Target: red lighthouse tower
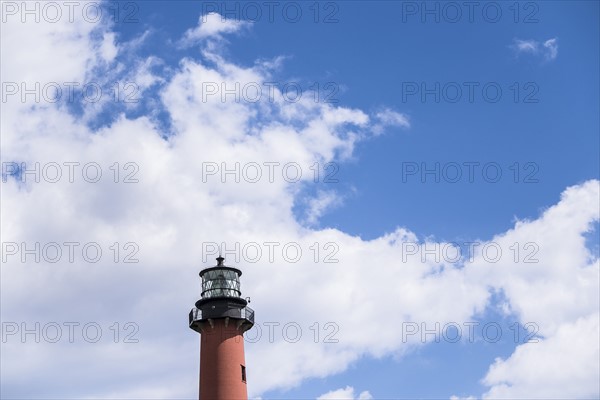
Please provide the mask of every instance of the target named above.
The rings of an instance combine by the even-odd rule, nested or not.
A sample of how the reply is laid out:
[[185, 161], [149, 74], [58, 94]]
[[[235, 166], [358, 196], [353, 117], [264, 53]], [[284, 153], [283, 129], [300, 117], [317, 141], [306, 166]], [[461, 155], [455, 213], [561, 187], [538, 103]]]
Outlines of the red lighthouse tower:
[[199, 400], [247, 400], [246, 372], [243, 333], [251, 328], [254, 324], [254, 311], [247, 306], [247, 301], [241, 297], [240, 284], [240, 277], [242, 273], [239, 269], [223, 265], [224, 257], [218, 256], [217, 265], [202, 270], [199, 274], [202, 280], [202, 288], [201, 297], [195, 304], [189, 315], [189, 327], [201, 334], [200, 377]]

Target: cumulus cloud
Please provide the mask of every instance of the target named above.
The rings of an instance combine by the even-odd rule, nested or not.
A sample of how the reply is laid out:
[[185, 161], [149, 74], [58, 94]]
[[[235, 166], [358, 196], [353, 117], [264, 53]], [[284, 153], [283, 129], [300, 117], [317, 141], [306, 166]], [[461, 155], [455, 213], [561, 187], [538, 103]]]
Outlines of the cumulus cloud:
[[369, 400], [374, 399], [368, 391], [364, 391], [356, 396], [354, 390], [354, 388], [350, 386], [346, 386], [345, 388], [341, 388], [333, 391], [328, 392], [318, 397], [317, 400]]
[[[248, 333], [247, 358], [250, 396], [256, 396], [273, 389], [290, 388], [308, 379], [340, 373], [359, 358], [398, 355], [423, 344], [416, 335], [405, 342], [399, 333], [403, 322], [416, 321], [432, 324], [471, 320], [488, 306], [491, 287], [504, 290], [511, 309], [522, 322], [538, 322], [543, 341], [492, 365], [485, 381], [493, 394], [553, 383], [556, 373], [520, 378], [509, 369], [524, 370], [534, 362], [551, 360], [550, 369], [568, 350], [574, 362], [591, 363], [579, 345], [564, 342], [575, 329], [584, 329], [586, 342], [599, 327], [592, 317], [598, 308], [598, 261], [586, 248], [584, 237], [598, 217], [598, 181], [589, 181], [566, 189], [560, 201], [533, 221], [519, 221], [513, 228], [490, 239], [507, 246], [534, 241], [539, 247], [539, 264], [514, 263], [508, 251], [502, 262], [491, 263], [478, 254], [472, 262], [442, 263], [416, 256], [403, 260], [403, 243], [434, 244], [403, 227], [368, 241], [336, 229], [306, 228], [292, 210], [313, 178], [310, 167], [316, 163], [343, 162], [377, 125], [410, 126], [402, 113], [387, 110], [373, 115], [359, 109], [314, 102], [309, 96], [296, 102], [287, 101], [279, 89], [254, 101], [221, 101], [219, 92], [207, 97], [206, 82], [245, 85], [269, 80], [263, 67], [242, 67], [213, 52], [217, 65], [185, 57], [158, 80], [151, 67], [162, 65], [157, 55], [131, 71], [140, 82], [159, 86], [154, 102], [170, 122], [168, 135], [151, 109], [140, 106], [138, 115], [128, 114], [126, 105], [117, 104], [112, 118], [104, 120], [81, 105], [84, 117], [62, 104], [35, 105], [13, 97], [2, 106], [2, 161], [80, 163], [73, 183], [65, 175], [59, 183], [7, 180], [2, 189], [2, 236], [4, 243], [99, 243], [105, 253], [95, 264], [79, 257], [72, 263], [65, 256], [58, 262], [10, 257], [2, 266], [2, 321], [32, 325], [74, 321], [99, 324], [105, 334], [98, 343], [90, 343], [78, 333], [73, 343], [65, 339], [57, 343], [11, 340], [2, 344], [2, 368], [3, 396], [27, 398], [48, 397], [48, 393], [77, 398], [188, 398], [197, 395], [198, 336], [187, 327], [186, 315], [199, 295], [198, 270], [213, 260], [203, 261], [207, 243], [225, 242], [227, 263], [243, 268], [242, 290], [257, 311], [257, 325]], [[72, 81], [90, 79], [116, 52], [100, 43], [113, 42], [118, 57], [122, 46], [105, 25], [25, 26], [14, 20], [3, 27], [2, 45], [9, 78], [15, 81], [53, 79]], [[565, 385], [555, 387], [557, 396], [599, 392], [590, 379], [598, 374], [593, 368], [573, 368]], [[241, 256], [248, 243], [279, 242], [272, 261], [265, 245], [257, 262]], [[308, 212], [314, 220], [335, 201], [327, 192], [318, 196]], [[102, 179], [93, 184], [81, 178], [81, 166], [94, 162], [103, 169]], [[28, 61], [20, 67], [22, 50], [13, 40], [26, 47], [45, 42], [53, 51], [27, 52]], [[298, 260], [281, 251], [290, 242], [303, 250]], [[352, 386], [323, 395], [338, 395], [356, 399]], [[284, 167], [297, 164], [304, 173], [296, 181]], [[73, 57], [67, 67], [56, 67], [57, 54]], [[237, 30], [220, 26], [191, 37]], [[380, 304], [393, 304], [399, 315], [392, 319]], [[123, 342], [123, 337], [133, 332], [137, 342]], [[54, 29], [67, 29], [70, 33], [56, 37]], [[383, 276], [390, 290], [378, 290]], [[132, 252], [136, 263], [122, 262]], [[360, 392], [358, 398], [370, 398], [369, 392]], [[255, 173], [258, 167], [262, 178], [254, 182]], [[572, 386], [585, 385], [578, 393]]]
[[515, 38], [511, 46], [517, 55], [522, 54], [530, 54], [543, 57], [547, 61], [552, 61], [556, 59], [558, 55], [558, 39], [554, 37], [543, 42], [531, 39], [524, 40]]
[[491, 388], [483, 397], [496, 398], [584, 398], [597, 396], [600, 391], [597, 378], [600, 374], [598, 334], [598, 311], [600, 304], [598, 293], [600, 289], [599, 260], [585, 245], [585, 235], [593, 229], [599, 218], [598, 204], [600, 200], [599, 182], [595, 180], [565, 189], [559, 203], [547, 209], [538, 219], [531, 221], [518, 221], [514, 228], [492, 239], [506, 250], [515, 243], [530, 244], [528, 254], [536, 254], [530, 260], [522, 253], [516, 261], [515, 254], [507, 254], [494, 264], [487, 262], [479, 255], [464, 271], [473, 279], [503, 291], [513, 313], [518, 316], [521, 323], [533, 323], [537, 329], [536, 338], [533, 342], [519, 345], [513, 354], [505, 360], [497, 358], [482, 382]]
[[[318, 161], [321, 165], [352, 153], [355, 144], [369, 131], [369, 117], [364, 111], [314, 102], [310, 97], [289, 103], [278, 90], [255, 103], [244, 101], [223, 103], [218, 96], [205, 96], [203, 82], [243, 84], [265, 81], [264, 68], [244, 68], [222, 59], [214, 67], [186, 58], [164, 83], [149, 68], [162, 62], [154, 56], [145, 60], [134, 60], [141, 68], [112, 68], [115, 72], [133, 73], [142, 87], [162, 83], [157, 100], [172, 125], [172, 134], [165, 139], [150, 108], [140, 116], [126, 117], [127, 105], [116, 103], [114, 117], [106, 120], [97, 117], [103, 108], [96, 104], [80, 104], [83, 111], [76, 114], [62, 104], [51, 103], [31, 108], [33, 98], [12, 97], [3, 108], [3, 160], [45, 165], [49, 163], [85, 165], [93, 162], [102, 168], [104, 180], [91, 184], [83, 179], [79, 168], [72, 183], [66, 178], [58, 184], [28, 182], [24, 184], [11, 177], [2, 187], [2, 208], [11, 210], [11, 217], [2, 218], [2, 238], [7, 242], [100, 243], [105, 255], [99, 263], [69, 262], [63, 258], [59, 263], [11, 258], [2, 266], [2, 321], [57, 323], [76, 321], [100, 323], [106, 335], [115, 321], [134, 321], [139, 327], [140, 343], [126, 346], [105, 343], [86, 349], [87, 341], [40, 345], [30, 363], [21, 356], [30, 345], [10, 341], [3, 346], [2, 357], [14, 367], [2, 371], [4, 382], [10, 382], [9, 395], [31, 397], [70, 391], [77, 397], [127, 397], [131, 396], [190, 397], [196, 385], [197, 356], [182, 363], [172, 355], [198, 352], [197, 337], [180, 321], [199, 294], [195, 277], [202, 264], [203, 243], [218, 240], [229, 244], [255, 242], [301, 243], [304, 254], [302, 262], [281, 269], [281, 253], [274, 265], [265, 258], [244, 276], [263, 321], [300, 321], [305, 333], [316, 320], [309, 323], [301, 313], [285, 316], [290, 309], [262, 291], [260, 281], [279, 286], [273, 295], [291, 292], [288, 273], [301, 272], [303, 264], [314, 269], [309, 247], [316, 241], [322, 246], [336, 242], [341, 232], [304, 230], [291, 210], [303, 184], [312, 181], [309, 167]], [[310, 342], [291, 346], [280, 337], [271, 347], [266, 339], [247, 349], [254, 393], [295, 384], [314, 373], [326, 375], [347, 365], [336, 357], [315, 369], [318, 354], [338, 352]], [[58, 69], [49, 77], [55, 56], [40, 51], [26, 68], [9, 68], [8, 79], [16, 81], [54, 79], [67, 82], [95, 79], [108, 52], [96, 30], [106, 31], [106, 26], [87, 26], [77, 35], [77, 24], [64, 27], [75, 31], [48, 47], [56, 47], [55, 53], [77, 48], [71, 69]], [[56, 24], [30, 30], [13, 20], [5, 26], [9, 34], [3, 36], [4, 59], [19, 60], [19, 46], [4, 46], [13, 29], [21, 32], [20, 43], [35, 43], [54, 36], [51, 27], [62, 27]], [[263, 178], [256, 184], [230, 176], [224, 184], [221, 174], [206, 176], [207, 165], [230, 170], [236, 163], [260, 165]], [[260, 372], [265, 367], [255, 355], [270, 347], [266, 360], [284, 347], [298, 361], [311, 352], [310, 362], [287, 363], [275, 374]], [[42, 372], [54, 369], [72, 370], [89, 356], [97, 360], [75, 385]], [[115, 263], [109, 255], [117, 242], [121, 254], [135, 252], [133, 264]], [[290, 182], [282, 166], [293, 163], [305, 171], [299, 182]], [[24, 376], [53, 379], [47, 385], [25, 388], [18, 382]], [[29, 301], [31, 290], [48, 300], [44, 306]], [[143, 384], [148, 372], [157, 367], [161, 378]], [[101, 388], [89, 386], [91, 376], [106, 376]], [[128, 372], [118, 372], [110, 366], [114, 360], [127, 365]], [[323, 202], [310, 208], [313, 219], [326, 208]], [[340, 251], [338, 247], [320, 248], [321, 258]], [[314, 314], [320, 325], [329, 324], [331, 316]], [[338, 353], [343, 361], [355, 357], [350, 349]], [[272, 181], [266, 164], [278, 166]], [[135, 173], [132, 184], [122, 182], [128, 173]], [[227, 256], [232, 265], [240, 262], [237, 256]], [[117, 54], [125, 45], [116, 42]], [[190, 371], [182, 376], [171, 371]], [[126, 242], [135, 246], [125, 249]]]
[[597, 378], [600, 374], [599, 362], [600, 354], [598, 346], [599, 320], [597, 312], [570, 322], [566, 322], [560, 325], [555, 333], [538, 342], [519, 345], [513, 354], [506, 359], [497, 359], [484, 378], [483, 383], [491, 388], [483, 397], [487, 399], [508, 399], [521, 398], [544, 399], [583, 398], [595, 398], [600, 392], [600, 383]]

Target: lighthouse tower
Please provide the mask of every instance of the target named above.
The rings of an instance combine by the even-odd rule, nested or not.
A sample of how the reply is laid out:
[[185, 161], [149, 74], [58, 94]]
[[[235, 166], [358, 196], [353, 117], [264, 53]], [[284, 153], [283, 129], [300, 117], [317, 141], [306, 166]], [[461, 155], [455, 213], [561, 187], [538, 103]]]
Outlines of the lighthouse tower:
[[189, 315], [189, 327], [201, 334], [199, 400], [247, 400], [246, 369], [245, 362], [243, 333], [251, 328], [254, 324], [254, 311], [247, 306], [247, 301], [241, 297], [239, 277], [243, 274], [239, 269], [223, 265], [224, 257], [218, 256], [217, 265], [202, 270], [199, 274], [202, 280], [202, 288], [201, 297], [195, 304]]

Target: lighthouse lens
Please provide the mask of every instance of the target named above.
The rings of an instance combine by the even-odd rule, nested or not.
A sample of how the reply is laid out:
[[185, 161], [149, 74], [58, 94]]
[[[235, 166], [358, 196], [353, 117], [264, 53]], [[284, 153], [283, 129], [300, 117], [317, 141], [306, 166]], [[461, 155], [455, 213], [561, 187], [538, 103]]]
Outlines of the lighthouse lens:
[[202, 279], [202, 298], [217, 297], [240, 297], [241, 294], [240, 289], [239, 275], [234, 270], [222, 269], [214, 269], [203, 274]]

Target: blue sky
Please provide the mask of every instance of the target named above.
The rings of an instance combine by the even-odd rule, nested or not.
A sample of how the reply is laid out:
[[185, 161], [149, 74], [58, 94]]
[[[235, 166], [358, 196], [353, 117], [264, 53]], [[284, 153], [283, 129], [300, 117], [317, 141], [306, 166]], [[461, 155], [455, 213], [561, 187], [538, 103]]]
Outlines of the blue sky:
[[[255, 60], [286, 56], [285, 67], [277, 77], [280, 82], [303, 82], [307, 86], [332, 82], [341, 89], [331, 96], [341, 104], [370, 110], [391, 106], [409, 115], [412, 122], [410, 132], [396, 131], [358, 146], [352, 160], [340, 167], [338, 189], [347, 196], [344, 206], [325, 216], [321, 223], [370, 239], [399, 225], [409, 226], [422, 234], [449, 240], [459, 237], [486, 237], [511, 225], [514, 217], [533, 218], [545, 207], [557, 200], [562, 187], [598, 176], [598, 67], [597, 2], [578, 2], [568, 7], [562, 2], [519, 3], [519, 23], [514, 23], [515, 11], [506, 4], [500, 7], [502, 14], [497, 23], [487, 22], [481, 10], [475, 9], [472, 24], [468, 18], [468, 8], [462, 7], [463, 16], [456, 23], [444, 22], [453, 16], [438, 3], [439, 15], [426, 15], [423, 23], [421, 5], [417, 2], [417, 15], [408, 14], [402, 1], [339, 2], [337, 8], [321, 5], [321, 19], [330, 13], [338, 22], [314, 23], [314, 10], [305, 5], [298, 23], [287, 22], [280, 10], [269, 23], [267, 5], [260, 6], [263, 13], [250, 31], [229, 39], [228, 54], [237, 62], [251, 66]], [[189, 26], [197, 22], [197, 15], [204, 10], [230, 11], [240, 19], [253, 17], [253, 10], [235, 2], [179, 2], [176, 7], [163, 1], [140, 4], [140, 24], [117, 24], [116, 29], [125, 39], [151, 26], [157, 39], [147, 43], [148, 51], [180, 58], [183, 51], [173, 49], [172, 42]], [[463, 166], [465, 176], [456, 183], [424, 184], [414, 176], [402, 182], [402, 162], [426, 163], [427, 168], [435, 168], [435, 162], [478, 162], [474, 184], [467, 181], [468, 167]], [[542, 42], [552, 38], [567, 46], [555, 60], [547, 61], [542, 54], [519, 53], [512, 48], [516, 39]], [[457, 83], [463, 91], [459, 100], [452, 104], [453, 92], [435, 102], [435, 95], [405, 94], [402, 89], [411, 90], [413, 82], [431, 88]], [[482, 178], [481, 166], [491, 162], [499, 163], [504, 176], [496, 183], [489, 183]], [[498, 84], [503, 91], [497, 103], [484, 100], [482, 86], [490, 82]], [[473, 103], [468, 99], [468, 86], [463, 82], [476, 82]], [[184, 52], [193, 57], [198, 55], [192, 47]], [[530, 173], [535, 183], [523, 182]], [[515, 168], [521, 172], [515, 184]], [[370, 217], [347, 219], [347, 215]], [[515, 103], [515, 91], [522, 97]], [[527, 94], [534, 103], [525, 103]], [[352, 196], [352, 186], [360, 192]], [[418, 211], [426, 205], [426, 214]], [[435, 10], [436, 2], [427, 6]]]
[[[477, 2], [472, 17], [463, 2], [358, 1], [278, 3], [271, 22], [267, 2], [146, 1], [101, 3], [104, 10], [119, 10], [117, 21], [24, 24], [4, 6], [2, 82], [44, 82], [98, 82], [105, 90], [114, 82], [135, 82], [137, 104], [106, 100], [92, 104], [80, 100], [37, 104], [3, 96], [2, 162], [97, 162], [108, 173], [113, 162], [137, 164], [140, 178], [137, 185], [29, 182], [18, 172], [2, 182], [3, 243], [84, 241], [137, 243], [140, 263], [133, 266], [107, 261], [77, 269], [65, 262], [32, 264], [2, 255], [2, 324], [89, 320], [89, 308], [105, 330], [112, 321], [136, 321], [141, 341], [134, 346], [93, 347], [85, 343], [42, 344], [44, 357], [32, 362], [22, 361], [31, 344], [3, 336], [2, 395], [11, 398], [192, 398], [197, 394], [197, 335], [180, 323], [198, 296], [196, 274], [203, 266], [205, 243], [295, 242], [309, 255], [310, 243], [336, 243], [340, 263], [302, 262], [228, 261], [244, 270], [242, 290], [253, 299], [258, 323], [296, 321], [304, 331], [303, 341], [291, 344], [279, 337], [246, 344], [250, 397], [266, 399], [535, 398], [598, 398], [598, 350], [598, 181], [600, 169], [600, 58], [599, 3], [594, 1]], [[272, 161], [298, 162], [304, 175], [300, 183], [279, 180], [257, 184], [203, 180], [207, 163], [260, 163]], [[471, 261], [403, 260], [407, 242], [421, 246], [455, 243], [464, 250], [468, 242], [496, 244], [505, 254], [499, 263], [491, 262], [476, 249]], [[252, 83], [276, 82], [277, 101], [199, 100], [207, 82]], [[462, 324], [476, 322], [474, 340], [433, 340], [433, 336], [400, 340], [407, 324]], [[76, 386], [51, 373], [47, 390], [28, 387], [19, 376], [39, 380], [47, 368], [81, 373]], [[339, 343], [312, 343], [309, 326], [337, 323]], [[23, 300], [30, 285], [49, 300], [48, 311]], [[302, 101], [282, 100], [281, 89], [292, 84], [301, 87]], [[480, 329], [488, 323], [500, 327], [503, 336], [495, 342]], [[76, 368], [84, 357], [100, 357], [86, 374]], [[526, 325], [536, 326], [535, 343], [526, 343]], [[562, 376], [562, 359], [579, 367]], [[511, 261], [513, 242], [519, 244], [519, 260]], [[318, 183], [311, 178], [315, 161], [320, 172]], [[534, 249], [535, 264], [522, 261]], [[570, 340], [572, 332], [581, 332], [580, 341]], [[27, 46], [45, 49], [30, 55]], [[253, 22], [254, 6], [263, 14]], [[101, 373], [110, 383], [92, 378]], [[294, 23], [294, 9], [303, 12]]]

